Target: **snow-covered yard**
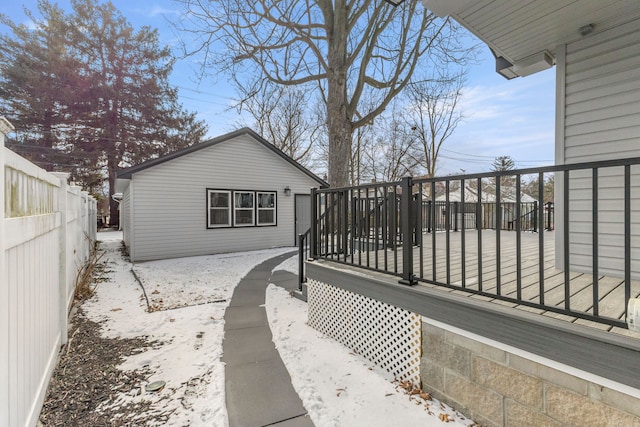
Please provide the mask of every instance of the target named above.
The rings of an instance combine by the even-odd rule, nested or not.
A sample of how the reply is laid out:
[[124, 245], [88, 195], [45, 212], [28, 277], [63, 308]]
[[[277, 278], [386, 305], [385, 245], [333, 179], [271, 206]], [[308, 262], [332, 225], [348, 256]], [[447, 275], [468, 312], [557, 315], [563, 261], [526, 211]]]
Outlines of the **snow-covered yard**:
[[[114, 232], [98, 234], [108, 267], [108, 279], [98, 285], [95, 296], [83, 305], [84, 312], [89, 319], [101, 323], [103, 336], [114, 338], [143, 337], [154, 344], [146, 351], [128, 357], [119, 369], [148, 372], [147, 383], [118, 397], [115, 406], [133, 402], [150, 402], [146, 413], [162, 413], [168, 416], [168, 425], [228, 426], [225, 406], [224, 365], [221, 361], [224, 326], [223, 316], [236, 285], [254, 266], [269, 258], [293, 250], [285, 248], [244, 253], [194, 257], [150, 262], [133, 265], [124, 259], [120, 252], [121, 234]], [[267, 289], [266, 308], [276, 347], [291, 375], [293, 384], [316, 426], [389, 426], [393, 425], [466, 426], [473, 424], [452, 409], [434, 400], [425, 400], [417, 395], [409, 397], [399, 385], [379, 372], [369, 363], [346, 348], [307, 326], [306, 304], [290, 296], [287, 291], [272, 284]], [[153, 381], [165, 381], [166, 385], [159, 393], [146, 392], [143, 387]], [[297, 260], [293, 257], [276, 268], [295, 272]], [[135, 276], [140, 280], [147, 294], [146, 298]]]

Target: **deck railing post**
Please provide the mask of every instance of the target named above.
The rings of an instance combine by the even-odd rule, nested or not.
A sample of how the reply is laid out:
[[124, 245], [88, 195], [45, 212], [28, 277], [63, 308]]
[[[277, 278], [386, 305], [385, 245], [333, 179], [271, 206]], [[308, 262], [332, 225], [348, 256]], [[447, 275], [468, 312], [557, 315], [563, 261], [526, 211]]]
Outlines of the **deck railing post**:
[[350, 227], [349, 204], [349, 198], [350, 190], [345, 190], [341, 193], [342, 201], [341, 205], [342, 211], [340, 215], [343, 218], [342, 223], [341, 231], [342, 237], [341, 241], [342, 247], [341, 249], [345, 260], [349, 253], [349, 247], [348, 242]]
[[400, 219], [401, 225], [403, 266], [401, 284], [412, 285], [416, 284], [416, 279], [413, 273], [413, 244], [411, 236], [412, 230], [413, 207], [412, 186], [412, 177], [404, 177], [401, 184]]
[[[460, 202], [454, 202], [454, 230], [455, 232], [459, 231], [458, 229], [458, 225], [460, 210]], [[461, 191], [463, 192], [463, 188]]]
[[305, 234], [298, 234], [298, 273], [299, 271], [298, 278], [298, 289], [301, 293], [303, 289], [303, 284], [306, 280], [304, 269], [304, 256]]
[[309, 258], [314, 260], [318, 258], [317, 250], [318, 234], [318, 222], [317, 195], [317, 188], [311, 188], [311, 195], [310, 222], [309, 245]]
[[421, 225], [419, 221], [421, 217], [420, 212], [420, 207], [421, 201], [419, 198], [419, 192], [413, 198], [412, 203], [413, 201], [413, 213], [414, 211], [413, 219], [413, 226], [412, 224], [413, 231], [412, 236], [413, 236], [412, 240], [414, 245], [419, 245], [419, 239], [421, 232]]
[[388, 192], [386, 200], [386, 209], [387, 225], [386, 229], [387, 237], [387, 247], [396, 250], [397, 248], [397, 230], [398, 226], [397, 221], [398, 221], [397, 214], [397, 201], [396, 192], [394, 188], [393, 192]]

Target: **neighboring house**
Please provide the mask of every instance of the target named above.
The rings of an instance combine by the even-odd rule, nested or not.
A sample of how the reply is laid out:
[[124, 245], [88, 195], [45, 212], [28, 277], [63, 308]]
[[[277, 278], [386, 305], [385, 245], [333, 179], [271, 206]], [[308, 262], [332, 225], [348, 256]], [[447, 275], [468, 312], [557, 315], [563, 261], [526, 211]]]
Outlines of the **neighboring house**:
[[326, 187], [327, 183], [293, 160], [252, 130], [244, 128], [156, 159], [117, 172], [116, 190], [124, 195], [120, 206], [124, 239], [132, 261], [140, 261], [290, 246], [295, 246], [297, 234], [307, 230], [310, 222], [310, 189], [316, 187]]
[[[516, 191], [516, 187], [502, 185], [500, 189], [500, 203], [516, 203], [517, 198]], [[492, 184], [483, 184], [481, 194], [481, 203], [496, 203], [496, 187]], [[465, 181], [465, 191], [464, 198], [466, 203], [476, 203], [478, 200], [478, 194], [477, 187]], [[460, 186], [449, 191], [449, 202], [460, 202], [462, 198]], [[521, 203], [533, 203], [538, 201], [535, 198], [526, 193], [521, 190], [520, 199]], [[446, 201], [446, 195], [444, 190], [441, 193], [436, 191], [436, 201]]]
[[[495, 229], [497, 225], [496, 211], [500, 209], [500, 228], [510, 230], [515, 229], [516, 213], [517, 190], [515, 186], [501, 185], [500, 192], [500, 206], [498, 207], [496, 201], [496, 186], [490, 182], [482, 185], [480, 196], [481, 201], [480, 222], [483, 228]], [[476, 224], [478, 193], [477, 186], [474, 182], [465, 181], [464, 199], [465, 207], [453, 207], [451, 223], [456, 225], [454, 229], [460, 229], [462, 225], [462, 214], [463, 210], [466, 227]], [[522, 210], [523, 222], [527, 223], [526, 229], [532, 228], [531, 222], [534, 218], [532, 212], [537, 209], [537, 200], [521, 190], [520, 201]], [[445, 217], [447, 209], [446, 204], [447, 198], [446, 189], [439, 184], [436, 188], [436, 205], [435, 210], [436, 216]], [[462, 201], [462, 194], [459, 182], [454, 188], [450, 188], [448, 198], [449, 203], [457, 203]], [[428, 194], [424, 194], [424, 199], [428, 198]], [[453, 223], [455, 215], [457, 224]]]
[[[640, 157], [640, 2], [636, 0], [605, 1], [601, 0], [557, 0], [535, 1], [491, 0], [423, 0], [424, 6], [441, 17], [450, 16], [486, 43], [496, 56], [496, 71], [507, 78], [523, 77], [556, 65], [556, 165]], [[622, 211], [624, 204], [624, 170], [620, 168], [600, 176], [598, 185], [601, 201], [611, 207], [600, 214], [601, 232], [606, 234], [608, 250], [601, 253], [600, 262], [610, 274], [623, 275], [624, 261], [621, 257], [625, 236]], [[570, 176], [571, 222], [577, 226], [570, 229], [568, 238], [571, 243], [571, 270], [590, 271], [592, 267], [591, 258], [583, 255], [591, 252], [592, 234], [588, 226], [592, 217], [591, 194], [585, 187], [590, 185], [590, 175], [577, 173]], [[560, 174], [555, 181], [556, 227], [561, 231], [563, 220], [563, 178]], [[640, 174], [637, 168], [631, 168], [631, 204], [640, 203]], [[564, 234], [559, 232], [556, 241], [556, 266], [563, 268]], [[633, 276], [640, 279], [640, 265], [634, 262]], [[632, 227], [633, 238], [640, 238], [640, 228]]]

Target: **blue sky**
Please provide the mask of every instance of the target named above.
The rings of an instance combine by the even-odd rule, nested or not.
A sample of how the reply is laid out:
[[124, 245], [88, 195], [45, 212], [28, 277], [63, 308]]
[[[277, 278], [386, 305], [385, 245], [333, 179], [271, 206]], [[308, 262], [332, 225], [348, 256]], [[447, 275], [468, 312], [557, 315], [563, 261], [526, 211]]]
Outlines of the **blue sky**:
[[[512, 156], [519, 168], [553, 164], [554, 148], [555, 68], [523, 78], [519, 78], [508, 81], [496, 73], [493, 57], [487, 47], [483, 46], [479, 62], [470, 69], [468, 84], [464, 91], [463, 112], [466, 118], [443, 147], [440, 156], [438, 174], [460, 173], [462, 169], [468, 173], [488, 171], [495, 157], [503, 155]], [[191, 59], [177, 61], [170, 81], [178, 87], [181, 101], [188, 110], [197, 112], [199, 118], [207, 122], [210, 136], [215, 136], [229, 131], [242, 120], [235, 110], [229, 108], [234, 93], [224, 79], [197, 81], [195, 65]], [[173, 47], [177, 46], [178, 37], [167, 21], [179, 17], [178, 7], [173, 0], [142, 1], [138, 0], [112, 0], [112, 2], [135, 27], [147, 25], [158, 29], [162, 43]], [[17, 22], [26, 23], [27, 19], [22, 11], [23, 5], [32, 10], [36, 10], [36, 0], [4, 3], [1, 11]], [[70, 3], [61, 1], [63, 7]]]

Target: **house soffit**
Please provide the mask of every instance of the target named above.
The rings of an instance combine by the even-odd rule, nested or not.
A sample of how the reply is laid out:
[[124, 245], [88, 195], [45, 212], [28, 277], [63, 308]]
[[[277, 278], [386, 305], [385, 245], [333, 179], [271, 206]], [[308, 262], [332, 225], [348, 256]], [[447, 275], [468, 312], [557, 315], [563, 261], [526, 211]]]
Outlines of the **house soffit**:
[[[477, 36], [489, 46], [497, 57], [502, 57], [511, 64], [524, 64], [533, 62], [538, 58], [554, 61], [557, 46], [569, 43], [640, 17], [640, 0], [480, 0], [476, 1], [464, 0], [423, 0], [424, 5], [440, 16], [450, 16]], [[594, 29], [591, 34], [582, 35], [580, 28], [592, 24]], [[517, 65], [510, 77], [527, 74], [519, 73]], [[550, 57], [542, 57], [545, 52]]]

